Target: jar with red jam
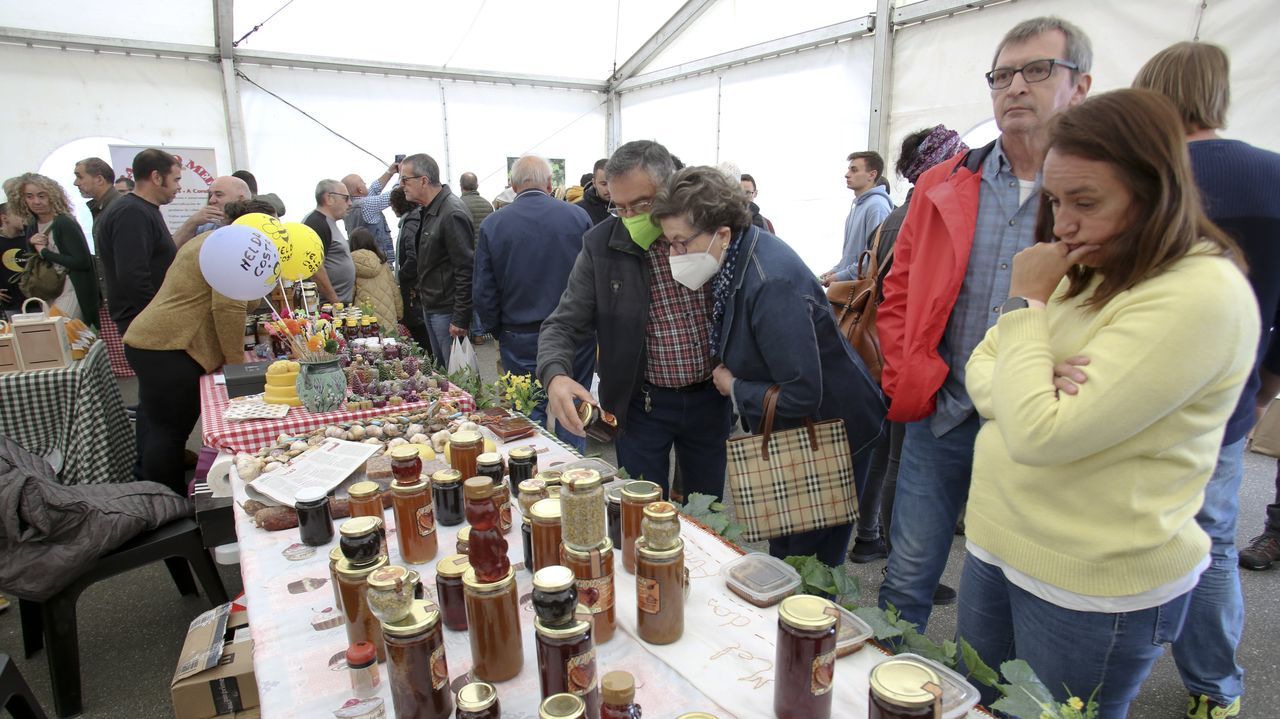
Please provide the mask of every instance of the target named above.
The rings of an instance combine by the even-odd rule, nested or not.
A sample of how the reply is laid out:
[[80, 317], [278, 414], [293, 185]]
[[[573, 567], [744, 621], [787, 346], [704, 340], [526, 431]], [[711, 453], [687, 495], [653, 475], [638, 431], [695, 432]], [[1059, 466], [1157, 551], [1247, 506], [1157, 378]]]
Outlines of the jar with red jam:
[[553, 497], [536, 502], [531, 509], [532, 568], [534, 572], [544, 567], [554, 565], [559, 562], [561, 543], [561, 502], [559, 498]]
[[472, 674], [480, 680], [498, 682], [516, 677], [523, 665], [523, 656], [519, 601], [514, 570], [509, 568], [506, 576], [496, 582], [486, 583], [479, 580], [473, 565], [464, 575], [463, 583], [473, 665]]
[[432, 495], [427, 481], [419, 479], [412, 483], [401, 483], [397, 480], [392, 486], [393, 509], [396, 523], [398, 541], [401, 557], [404, 561], [413, 564], [425, 563], [434, 558], [438, 548]]
[[630, 481], [623, 486], [621, 498], [621, 550], [623, 568], [630, 573], [635, 573], [635, 542], [641, 535], [641, 528], [645, 507], [649, 504], [661, 500], [662, 494], [661, 487], [655, 483], [642, 480]]
[[454, 708], [439, 612], [427, 601], [416, 601], [409, 615], [397, 622], [383, 622], [382, 633], [385, 641], [388, 666], [389, 683], [396, 716], [426, 719], [450, 719]]
[[592, 637], [591, 622], [574, 620], [562, 628], [551, 628], [534, 619], [540, 686], [543, 698], [564, 692], [577, 696], [584, 702], [586, 716], [599, 717], [600, 698], [597, 673], [596, 651]]
[[487, 584], [499, 581], [510, 572], [510, 561], [507, 556], [508, 545], [499, 528], [499, 514], [493, 498], [495, 488], [492, 480], [486, 477], [472, 477], [464, 482], [464, 491], [467, 519], [470, 524], [470, 536], [468, 556], [479, 581]]
[[828, 719], [831, 715], [833, 676], [836, 658], [837, 623], [839, 614], [835, 604], [823, 598], [809, 595], [799, 595], [785, 598], [780, 605], [775, 657], [774, 712], [777, 719]]
[[455, 719], [501, 719], [501, 709], [496, 688], [488, 682], [472, 682], [463, 686], [457, 693]]
[[477, 460], [483, 449], [483, 437], [479, 432], [466, 430], [454, 433], [450, 439], [449, 446], [450, 463], [453, 468], [459, 471], [464, 480], [473, 477], [477, 476]]
[[869, 706], [868, 719], [931, 719], [939, 715], [942, 692], [940, 676], [930, 668], [910, 660], [892, 659], [874, 667], [870, 675]]
[[470, 567], [469, 559], [463, 554], [454, 554], [441, 559], [436, 565], [436, 580], [437, 594], [444, 627], [454, 631], [464, 631], [468, 629], [463, 581], [463, 576]]
[[369, 516], [382, 518], [384, 514], [381, 489], [376, 482], [368, 481], [362, 481], [351, 485], [348, 490], [349, 500], [349, 511], [351, 517]]
[[593, 625], [593, 634], [596, 644], [607, 643], [614, 634], [616, 626], [616, 613], [614, 587], [614, 556], [612, 541], [606, 538], [599, 547], [586, 552], [576, 550], [562, 544], [562, 563], [574, 573], [579, 604], [585, 607], [590, 614]]
[[418, 483], [422, 470], [422, 461], [417, 446], [406, 444], [392, 448], [390, 453], [394, 483], [406, 485]]

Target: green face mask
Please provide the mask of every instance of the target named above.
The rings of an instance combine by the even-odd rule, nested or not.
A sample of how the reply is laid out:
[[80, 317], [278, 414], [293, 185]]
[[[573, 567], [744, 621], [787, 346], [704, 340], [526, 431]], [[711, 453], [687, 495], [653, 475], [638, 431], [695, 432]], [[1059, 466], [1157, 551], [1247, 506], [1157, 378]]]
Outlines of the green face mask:
[[629, 217], [620, 218], [635, 244], [647, 251], [656, 239], [661, 236], [662, 232], [661, 228], [653, 224], [650, 220], [650, 213], [644, 213]]

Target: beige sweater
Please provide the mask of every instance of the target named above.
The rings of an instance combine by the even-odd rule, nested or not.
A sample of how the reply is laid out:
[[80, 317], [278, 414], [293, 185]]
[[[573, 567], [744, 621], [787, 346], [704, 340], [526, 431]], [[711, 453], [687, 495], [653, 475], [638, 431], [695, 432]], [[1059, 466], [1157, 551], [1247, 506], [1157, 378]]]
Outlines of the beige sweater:
[[369, 250], [355, 250], [351, 255], [356, 271], [354, 298], [357, 306], [367, 302], [372, 306], [381, 326], [391, 327], [403, 317], [403, 301], [397, 284], [388, 265], [378, 261], [377, 255]]
[[224, 364], [244, 363], [244, 332], [248, 305], [244, 302], [232, 300], [212, 290], [202, 275], [199, 264], [200, 250], [209, 234], [205, 232], [183, 245], [178, 251], [157, 294], [132, 323], [123, 338], [125, 344], [136, 349], [155, 350], [184, 350], [207, 371], [211, 372]]

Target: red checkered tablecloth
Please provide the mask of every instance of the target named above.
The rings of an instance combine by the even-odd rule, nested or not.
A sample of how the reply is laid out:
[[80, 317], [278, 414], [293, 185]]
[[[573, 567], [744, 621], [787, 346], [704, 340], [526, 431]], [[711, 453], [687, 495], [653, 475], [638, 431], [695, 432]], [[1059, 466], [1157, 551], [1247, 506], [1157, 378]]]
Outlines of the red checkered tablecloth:
[[104, 342], [112, 371], [116, 377], [131, 377], [136, 376], [125, 356], [122, 339], [115, 322], [111, 319], [105, 300], [99, 310], [99, 338]]
[[[222, 415], [229, 402], [224, 386], [215, 382], [215, 375], [209, 374], [201, 378], [202, 439], [205, 446], [236, 452], [255, 452], [262, 447], [274, 443], [279, 434], [299, 435], [325, 425], [399, 414], [408, 414], [427, 409], [429, 402], [418, 402], [365, 410], [349, 411], [342, 410], [318, 414], [308, 412], [304, 407], [293, 407], [285, 417], [277, 420], [225, 420]], [[471, 396], [462, 390], [454, 389], [446, 394], [447, 398], [457, 401], [463, 412], [475, 411], [475, 403]]]

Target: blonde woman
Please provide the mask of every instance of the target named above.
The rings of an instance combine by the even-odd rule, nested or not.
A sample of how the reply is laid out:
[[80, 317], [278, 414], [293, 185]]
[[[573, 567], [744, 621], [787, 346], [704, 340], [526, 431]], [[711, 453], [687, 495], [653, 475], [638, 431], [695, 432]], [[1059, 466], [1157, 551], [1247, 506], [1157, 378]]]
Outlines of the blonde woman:
[[64, 189], [51, 178], [35, 173], [26, 173], [3, 183], [10, 205], [25, 222], [28, 241], [33, 251], [52, 264], [63, 280], [60, 290], [50, 296], [42, 297], [68, 317], [80, 319], [90, 325], [98, 325], [99, 292], [92, 258], [83, 232], [71, 213], [69, 201]]

